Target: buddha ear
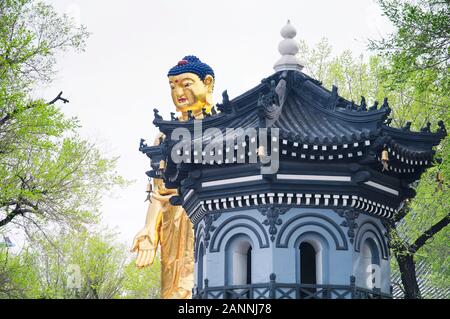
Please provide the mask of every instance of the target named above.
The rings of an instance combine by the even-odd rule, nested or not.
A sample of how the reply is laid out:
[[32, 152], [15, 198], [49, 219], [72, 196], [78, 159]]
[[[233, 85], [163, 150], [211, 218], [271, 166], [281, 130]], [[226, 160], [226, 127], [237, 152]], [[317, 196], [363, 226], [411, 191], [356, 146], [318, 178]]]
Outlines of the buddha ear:
[[213, 91], [212, 90], [214, 83], [214, 78], [210, 75], [206, 75], [203, 81], [204, 84], [208, 87], [209, 91]]

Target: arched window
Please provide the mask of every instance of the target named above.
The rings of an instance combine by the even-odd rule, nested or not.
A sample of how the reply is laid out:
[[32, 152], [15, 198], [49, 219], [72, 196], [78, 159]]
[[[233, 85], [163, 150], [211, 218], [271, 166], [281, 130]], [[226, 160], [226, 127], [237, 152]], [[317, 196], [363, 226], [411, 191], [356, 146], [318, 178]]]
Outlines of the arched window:
[[310, 243], [306, 242], [302, 242], [299, 247], [300, 251], [300, 282], [303, 284], [317, 284], [317, 275], [316, 256], [316, 252], [314, 248]]
[[203, 266], [204, 248], [203, 243], [200, 243], [199, 250], [198, 248], [197, 263], [197, 285], [198, 289], [203, 289]]
[[243, 235], [242, 236], [238, 236], [232, 239], [227, 246], [226, 258], [227, 284], [230, 285], [244, 285], [252, 283], [252, 245], [250, 240], [247, 236]]
[[294, 245], [296, 252], [296, 282], [300, 284], [319, 285], [328, 283], [329, 275], [329, 248], [328, 239], [315, 232], [306, 232], [297, 238]]
[[359, 285], [368, 289], [379, 288], [380, 279], [380, 261], [379, 250], [377, 245], [375, 241], [371, 238], [367, 238], [364, 242], [361, 250], [360, 269], [360, 276], [361, 280]]
[[319, 256], [316, 251], [312, 244], [306, 242], [302, 242], [299, 246], [300, 254], [300, 283], [303, 285], [300, 291], [299, 298], [304, 299], [309, 299], [317, 290], [313, 287], [305, 287], [304, 285], [317, 285], [317, 259]]

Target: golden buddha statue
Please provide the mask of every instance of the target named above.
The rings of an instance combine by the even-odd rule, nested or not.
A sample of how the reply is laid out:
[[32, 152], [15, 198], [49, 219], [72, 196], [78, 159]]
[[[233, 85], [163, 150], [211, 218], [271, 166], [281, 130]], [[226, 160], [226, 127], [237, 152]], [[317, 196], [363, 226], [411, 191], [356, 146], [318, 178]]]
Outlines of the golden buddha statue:
[[[192, 297], [192, 290], [194, 283], [194, 237], [193, 226], [182, 206], [172, 206], [169, 201], [172, 196], [177, 194], [177, 189], [167, 189], [161, 179], [154, 179], [153, 185], [144, 228], [135, 236], [131, 251], [137, 253], [136, 266], [142, 268], [151, 265], [154, 260], [158, 246], [160, 246], [161, 268], [161, 297], [165, 299], [183, 299]], [[175, 66], [169, 71], [168, 76], [172, 99], [177, 111], [181, 113], [179, 120], [184, 121], [189, 118], [188, 113], [190, 110], [196, 119], [201, 119], [203, 115], [202, 109], [209, 113], [213, 105], [212, 96], [214, 81], [214, 72], [209, 66], [194, 56], [186, 56]], [[155, 146], [159, 142], [161, 135], [155, 139]]]

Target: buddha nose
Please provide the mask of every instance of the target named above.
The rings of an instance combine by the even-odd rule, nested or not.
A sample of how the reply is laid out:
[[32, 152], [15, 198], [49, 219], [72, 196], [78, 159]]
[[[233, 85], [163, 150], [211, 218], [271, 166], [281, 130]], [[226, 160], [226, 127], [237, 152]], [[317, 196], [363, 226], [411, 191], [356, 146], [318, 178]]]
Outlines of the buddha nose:
[[176, 90], [176, 92], [177, 96], [181, 96], [184, 95], [184, 92], [182, 88], [181, 87], [177, 87]]

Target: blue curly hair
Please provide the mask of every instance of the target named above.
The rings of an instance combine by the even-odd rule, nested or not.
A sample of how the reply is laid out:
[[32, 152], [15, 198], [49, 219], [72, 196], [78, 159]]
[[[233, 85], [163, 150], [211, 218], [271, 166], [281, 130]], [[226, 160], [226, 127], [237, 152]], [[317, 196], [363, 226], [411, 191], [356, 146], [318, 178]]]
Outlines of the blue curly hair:
[[205, 79], [206, 75], [210, 75], [214, 78], [215, 77], [213, 69], [208, 65], [204, 63], [198, 58], [192, 55], [188, 55], [183, 58], [178, 64], [171, 68], [166, 76], [171, 76], [178, 75], [184, 73], [193, 73], [199, 76], [202, 81]]

